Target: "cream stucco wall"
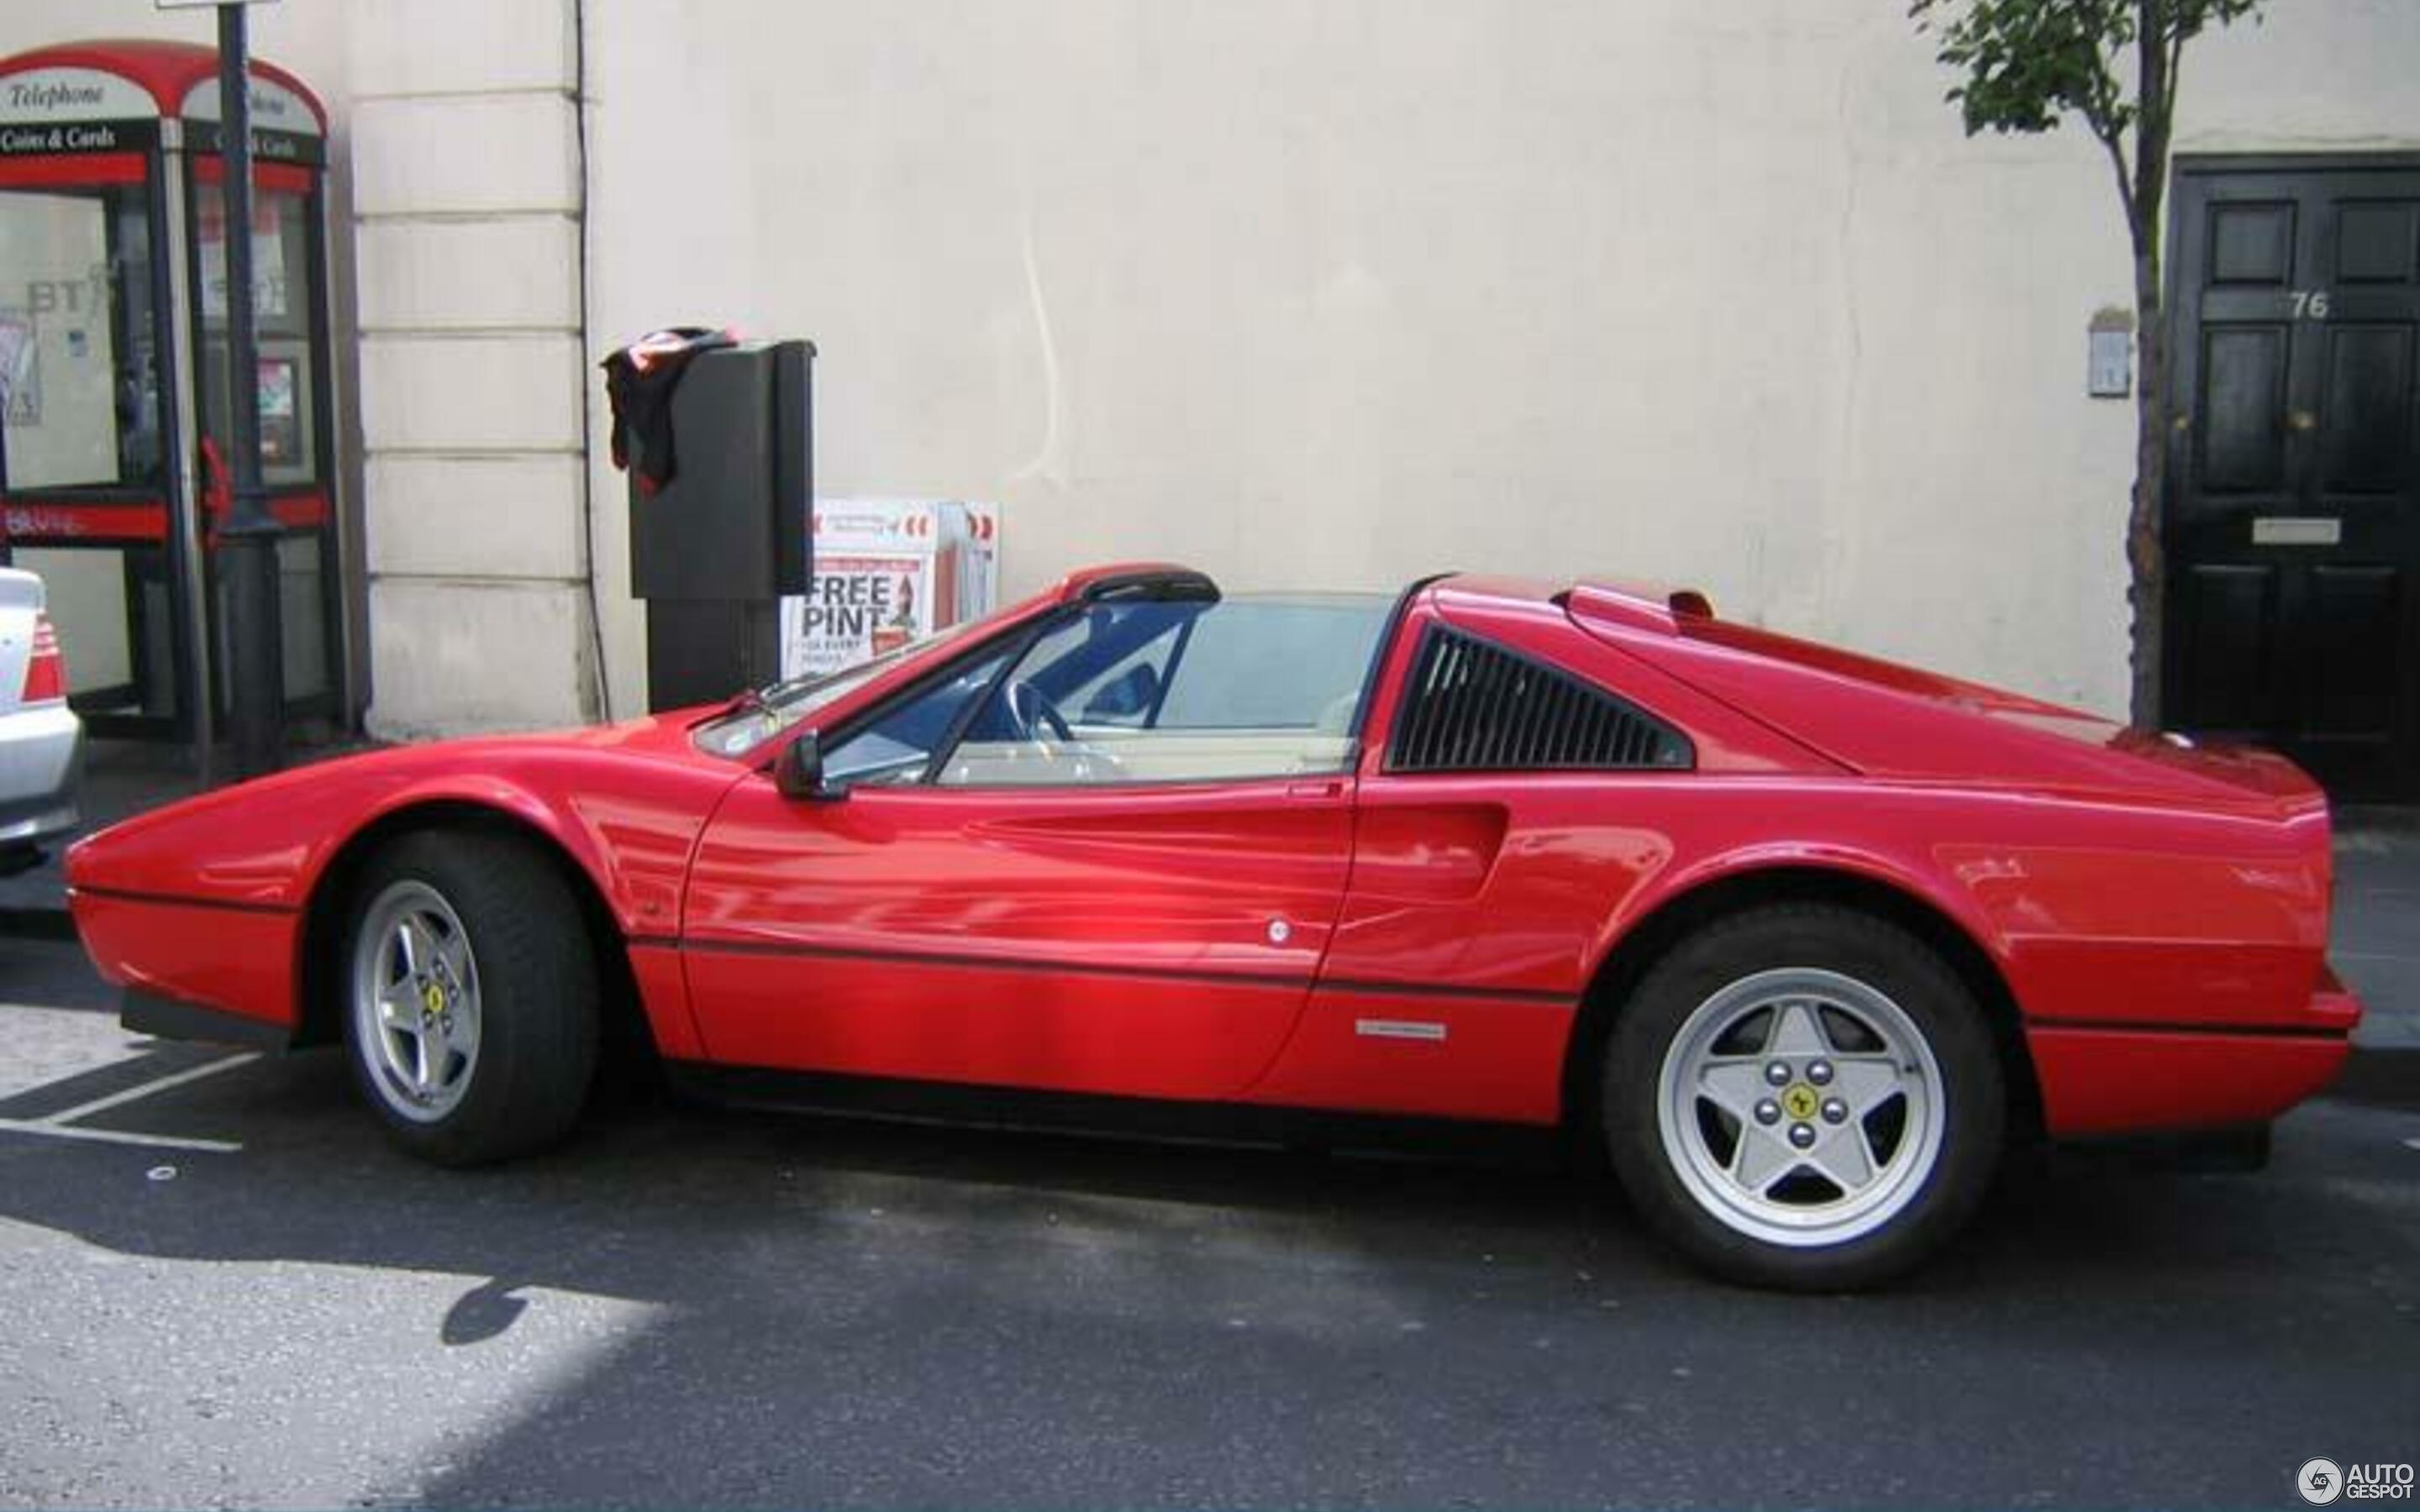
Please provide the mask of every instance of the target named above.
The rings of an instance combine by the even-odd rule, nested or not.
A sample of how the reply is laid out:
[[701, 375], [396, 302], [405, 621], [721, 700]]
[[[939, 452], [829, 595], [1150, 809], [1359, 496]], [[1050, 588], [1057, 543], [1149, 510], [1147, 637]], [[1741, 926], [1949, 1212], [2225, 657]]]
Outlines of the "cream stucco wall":
[[[2125, 650], [2120, 528], [2131, 471], [2131, 407], [2084, 397], [2085, 325], [2098, 307], [2129, 301], [2131, 275], [2106, 166], [2084, 135], [1968, 142], [1940, 97], [1947, 82], [1897, 0], [1642, 0], [1637, 5], [1251, 0], [1203, 8], [1126, 0], [866, 7], [810, 0], [588, 0], [591, 334], [597, 341], [679, 320], [818, 341], [818, 482], [825, 492], [944, 493], [1005, 502], [1005, 589], [1019, 593], [1089, 559], [1173, 555], [1237, 581], [1390, 584], [1436, 566], [1631, 573], [1702, 583], [1728, 612], [2109, 709], [2123, 705]], [[2184, 148], [2420, 144], [2420, 8], [2401, 0], [2287, 0], [2261, 27], [2207, 41], [2190, 57]], [[593, 456], [615, 707], [641, 703], [640, 620], [625, 601], [617, 483]]]
[[360, 262], [362, 433], [366, 463], [372, 693], [365, 722], [381, 737], [577, 723], [599, 712], [586, 545], [579, 127], [577, 8], [567, 0], [348, 0], [354, 75], [355, 236]]
[[[965, 0], [868, 7], [831, 0], [293, 0], [256, 11], [256, 47], [310, 78], [334, 107], [340, 336], [364, 307], [373, 625], [385, 727], [411, 733], [574, 717], [597, 708], [597, 646], [614, 714], [644, 704], [643, 610], [628, 599], [621, 483], [603, 457], [604, 404], [590, 363], [611, 343], [664, 323], [717, 322], [819, 343], [817, 463], [823, 491], [990, 497], [1005, 503], [1005, 591], [1019, 594], [1087, 560], [1173, 555], [1239, 583], [1388, 585], [1441, 566], [1664, 577], [1704, 585], [1726, 612], [2109, 709], [2123, 702], [2125, 653], [2120, 530], [2131, 467], [2131, 406], [2084, 396], [2085, 325], [2097, 308], [2128, 302], [2130, 273], [2105, 164], [2083, 134], [1968, 141], [1940, 97], [1947, 82], [1896, 0]], [[2273, 0], [2266, 23], [2205, 39], [2190, 54], [2180, 150], [2420, 148], [2420, 7], [2404, 0]], [[127, 0], [16, 0], [0, 18], [0, 51], [101, 32], [209, 37], [209, 18]], [[592, 566], [603, 634], [587, 633]]]

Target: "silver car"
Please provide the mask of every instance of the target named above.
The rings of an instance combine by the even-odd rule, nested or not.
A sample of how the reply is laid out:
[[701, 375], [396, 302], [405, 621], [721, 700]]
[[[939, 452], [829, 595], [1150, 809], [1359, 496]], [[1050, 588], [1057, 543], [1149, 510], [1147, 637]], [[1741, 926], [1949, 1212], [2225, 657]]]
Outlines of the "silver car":
[[13, 874], [41, 862], [41, 842], [74, 828], [78, 822], [83, 733], [81, 719], [69, 708], [66, 667], [56, 633], [45, 610], [45, 589], [40, 578], [29, 571], [0, 567], [0, 875]]

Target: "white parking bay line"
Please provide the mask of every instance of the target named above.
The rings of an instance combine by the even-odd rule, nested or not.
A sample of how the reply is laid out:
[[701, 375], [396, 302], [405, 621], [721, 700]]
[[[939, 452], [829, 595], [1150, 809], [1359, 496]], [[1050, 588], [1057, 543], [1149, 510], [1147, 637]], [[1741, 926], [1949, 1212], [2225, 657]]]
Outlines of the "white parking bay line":
[[115, 1130], [85, 1128], [39, 1120], [0, 1119], [0, 1133], [19, 1133], [74, 1140], [207, 1152], [240, 1152], [241, 1144], [214, 1140], [138, 1134]]
[[260, 1053], [240, 1054], [205, 1063], [48, 1116], [35, 1122], [51, 1125], [67, 1124], [83, 1118], [147, 1097], [158, 1092], [260, 1059]]
[[72, 1140], [207, 1152], [237, 1152], [242, 1148], [239, 1143], [210, 1139], [163, 1135], [77, 1126], [76, 1120], [123, 1105], [181, 1085], [262, 1058], [258, 1053], [243, 1053], [209, 1061], [36, 1119], [0, 1119], [0, 1132], [28, 1134]]

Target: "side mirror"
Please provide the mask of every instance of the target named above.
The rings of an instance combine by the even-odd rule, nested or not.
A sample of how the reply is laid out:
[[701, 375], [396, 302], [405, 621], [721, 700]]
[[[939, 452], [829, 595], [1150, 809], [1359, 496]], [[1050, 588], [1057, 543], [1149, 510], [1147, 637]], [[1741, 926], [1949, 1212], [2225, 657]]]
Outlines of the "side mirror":
[[772, 772], [775, 787], [783, 797], [795, 801], [830, 802], [845, 796], [845, 790], [828, 787], [824, 779], [818, 732], [808, 730], [788, 743], [777, 756]]

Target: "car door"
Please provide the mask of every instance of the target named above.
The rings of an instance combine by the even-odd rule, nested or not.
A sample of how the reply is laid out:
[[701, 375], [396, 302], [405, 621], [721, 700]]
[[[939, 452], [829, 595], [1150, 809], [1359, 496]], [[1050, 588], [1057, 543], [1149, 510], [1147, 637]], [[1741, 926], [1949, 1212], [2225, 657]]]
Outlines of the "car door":
[[1412, 605], [1374, 698], [1356, 793], [1356, 856], [1336, 934], [1295, 1036], [1252, 1096], [1258, 1103], [1546, 1124], [1561, 1117], [1567, 1050], [1590, 977], [1626, 900], [1672, 856], [1663, 826], [1696, 765], [1689, 739], [1640, 700], [1684, 707], [1674, 686], [1581, 632], [1558, 603], [1455, 594], [1449, 584]]
[[692, 1001], [709, 1056], [727, 1064], [1097, 1093], [1212, 1100], [1240, 1093], [1275, 1057], [1299, 1015], [1343, 898], [1351, 840], [1351, 717], [1386, 617], [1384, 602], [1320, 605], [1141, 601], [1076, 607], [1011, 645], [987, 647], [828, 740], [829, 797], [786, 799], [762, 772], [738, 784], [709, 824], [693, 865], [681, 940]]

